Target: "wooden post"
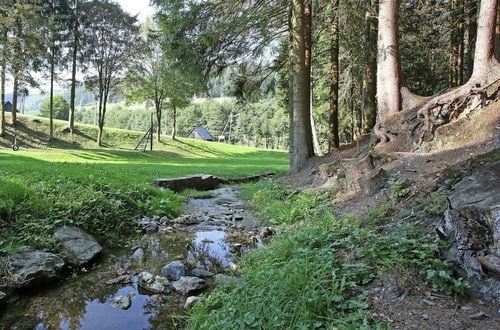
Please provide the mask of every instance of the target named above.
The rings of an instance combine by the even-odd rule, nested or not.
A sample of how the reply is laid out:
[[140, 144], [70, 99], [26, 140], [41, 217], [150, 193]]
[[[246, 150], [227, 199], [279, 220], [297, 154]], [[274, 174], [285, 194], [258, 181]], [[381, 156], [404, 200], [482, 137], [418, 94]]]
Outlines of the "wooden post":
[[153, 133], [154, 129], [153, 124], [153, 113], [151, 113], [151, 118], [150, 135], [150, 151], [153, 151]]

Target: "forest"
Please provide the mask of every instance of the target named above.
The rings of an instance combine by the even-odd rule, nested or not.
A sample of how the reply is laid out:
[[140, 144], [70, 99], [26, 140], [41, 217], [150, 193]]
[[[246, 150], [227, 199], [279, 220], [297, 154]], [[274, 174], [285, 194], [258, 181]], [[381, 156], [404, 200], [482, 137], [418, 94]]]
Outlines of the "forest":
[[500, 321], [500, 211], [500, 0], [149, 0], [149, 18], [128, 11], [133, 0], [2, 0], [0, 7], [0, 328], [53, 329], [497, 329]]

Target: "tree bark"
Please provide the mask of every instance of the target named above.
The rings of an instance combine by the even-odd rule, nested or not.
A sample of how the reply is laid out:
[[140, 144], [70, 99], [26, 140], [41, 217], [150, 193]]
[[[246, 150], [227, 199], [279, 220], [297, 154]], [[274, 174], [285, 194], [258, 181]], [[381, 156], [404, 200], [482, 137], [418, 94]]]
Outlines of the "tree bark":
[[289, 124], [289, 163], [292, 164], [293, 148], [293, 136], [294, 138], [293, 129], [294, 124], [293, 119], [293, 68], [292, 64], [293, 52], [293, 34], [292, 17], [293, 17], [291, 4], [289, 5], [288, 20], [288, 31], [289, 35], [288, 46], [288, 60], [289, 64], [288, 77], [288, 102]]
[[17, 72], [14, 73], [13, 92], [12, 112], [12, 124], [15, 126], [17, 122], [17, 110], [18, 100], [17, 102], [18, 96], [18, 85], [19, 85], [18, 81], [18, 77], [19, 73]]
[[300, 171], [305, 165], [307, 160], [314, 155], [310, 117], [310, 71], [311, 67], [307, 64], [306, 57], [308, 40], [311, 36], [310, 23], [309, 24], [311, 9], [311, 0], [292, 0], [293, 18], [292, 17], [293, 33], [293, 46], [291, 62], [293, 67], [293, 147], [291, 169], [289, 170], [293, 173]]
[[160, 104], [156, 104], [156, 108], [157, 126], [157, 141], [160, 142], [161, 142], [161, 126], [162, 110]]
[[498, 62], [495, 58], [495, 36], [498, 5], [499, 5], [497, 0], [482, 0], [481, 2], [478, 25], [478, 31], [475, 49], [474, 66], [471, 80], [475, 81], [480, 81], [484, 80], [484, 83], [488, 83], [490, 75], [494, 81], [498, 78]]
[[53, 117], [53, 107], [54, 85], [54, 75], [55, 67], [54, 63], [55, 59], [55, 50], [53, 46], [51, 49], [51, 56], [50, 77], [50, 84], [49, 113], [49, 141], [53, 141], [54, 136]]
[[6, 73], [6, 47], [7, 33], [6, 30], [3, 34], [2, 42], [3, 44], [2, 49], [0, 67], [1, 65], [0, 72], [0, 100], [1, 104], [0, 105], [1, 109], [0, 114], [0, 136], [4, 136], [6, 132], [5, 109], [5, 95]]
[[369, 133], [373, 128], [376, 122], [376, 85], [377, 63], [377, 41], [378, 21], [376, 17], [378, 10], [378, 0], [371, 0], [370, 3], [371, 8], [366, 13], [366, 42], [365, 65], [364, 81], [363, 102], [363, 112], [364, 118], [363, 133]]
[[473, 64], [475, 48], [476, 37], [477, 31], [477, 0], [468, 0], [468, 6], [467, 10], [468, 14], [468, 23], [467, 27], [468, 29], [467, 52], [467, 68], [466, 75], [467, 79], [470, 79], [473, 69]]
[[456, 25], [457, 19], [457, 8], [458, 0], [450, 0], [450, 47], [449, 62], [450, 64], [449, 86], [453, 87], [457, 86], [458, 68], [457, 64], [458, 62], [458, 38], [457, 23]]
[[496, 61], [500, 61], [500, 5], [497, 5], [497, 17], [496, 22], [495, 39], [494, 48], [495, 58], [498, 60]]
[[458, 18], [457, 25], [457, 40], [458, 48], [457, 59], [456, 66], [457, 64], [457, 69], [456, 84], [461, 86], [464, 82], [464, 50], [465, 46], [464, 41], [464, 33], [465, 21], [464, 13], [465, 15], [464, 4], [464, 0], [458, 0], [457, 5], [458, 6], [457, 11]]
[[398, 34], [399, 26], [399, 0], [381, 0], [379, 8], [378, 48], [377, 86], [378, 106], [379, 122], [383, 124], [389, 116], [401, 110], [401, 95], [400, 91], [401, 83], [400, 67], [399, 44], [399, 38]]
[[78, 23], [77, 19], [78, 11], [78, 0], [75, 3], [75, 20], [73, 28], [73, 33], [72, 66], [71, 87], [70, 104], [70, 108], [68, 121], [68, 125], [72, 134], [74, 127], [75, 112], [76, 86], [77, 57], [78, 51]]
[[177, 112], [176, 107], [174, 104], [173, 109], [173, 125], [171, 138], [174, 140], [176, 140], [176, 110]]
[[328, 151], [331, 153], [340, 146], [339, 135], [339, 122], [338, 118], [339, 96], [339, 0], [332, 0], [332, 15], [331, 38], [331, 61], [330, 84], [330, 112], [329, 117], [328, 140]]

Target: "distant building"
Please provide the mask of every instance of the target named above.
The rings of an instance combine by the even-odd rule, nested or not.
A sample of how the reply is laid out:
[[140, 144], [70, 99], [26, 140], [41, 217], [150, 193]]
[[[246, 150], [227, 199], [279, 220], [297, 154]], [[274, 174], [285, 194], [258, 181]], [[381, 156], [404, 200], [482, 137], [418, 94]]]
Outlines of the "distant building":
[[195, 139], [199, 140], [208, 141], [214, 141], [214, 137], [205, 129], [201, 127], [196, 127], [198, 128], [194, 128], [187, 136], [187, 138]]
[[[5, 112], [12, 112], [12, 105], [10, 101], [7, 101], [4, 105]], [[19, 111], [17, 110], [16, 112], [18, 113]]]

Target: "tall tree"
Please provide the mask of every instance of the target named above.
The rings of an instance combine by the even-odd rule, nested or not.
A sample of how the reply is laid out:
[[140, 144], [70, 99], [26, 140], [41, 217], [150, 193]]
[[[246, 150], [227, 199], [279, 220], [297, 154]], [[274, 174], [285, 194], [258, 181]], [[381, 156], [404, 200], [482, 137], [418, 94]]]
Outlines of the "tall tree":
[[46, 54], [50, 80], [49, 113], [49, 140], [52, 141], [54, 137], [54, 126], [53, 122], [54, 116], [54, 83], [57, 79], [57, 73], [56, 71], [62, 62], [63, 54], [63, 48], [65, 40], [67, 36], [66, 26], [69, 10], [67, 1], [63, 0], [44, 0], [42, 14], [45, 18], [47, 41], [48, 39]]
[[382, 123], [391, 115], [397, 112], [401, 109], [401, 95], [400, 91], [401, 85], [399, 48], [399, 38], [398, 34], [399, 28], [399, 0], [381, 0], [379, 8], [378, 49], [377, 85], [378, 107], [378, 114]]
[[6, 131], [5, 112], [5, 90], [6, 82], [7, 60], [9, 47], [8, 46], [8, 33], [10, 25], [10, 21], [8, 18], [8, 14], [11, 9], [12, 4], [8, 1], [0, 3], [0, 48], [1, 46], [0, 55], [0, 121], [0, 136], [4, 136]]
[[378, 0], [370, 0], [370, 5], [365, 15], [366, 21], [366, 25], [365, 40], [366, 44], [365, 59], [365, 67], [363, 89], [363, 110], [364, 120], [363, 133], [370, 133], [376, 122], [376, 113], [377, 109], [376, 100], [376, 85], [377, 63], [377, 40], [378, 22], [377, 18], [378, 8]]
[[72, 133], [74, 128], [75, 112], [75, 107], [77, 79], [76, 80], [77, 72], [78, 56], [80, 48], [80, 32], [81, 16], [86, 14], [81, 10], [81, 6], [82, 0], [73, 0], [71, 4], [70, 12], [68, 21], [71, 32], [70, 38], [71, 60], [71, 81], [70, 108], [68, 122], [68, 127]]
[[473, 63], [475, 48], [474, 50], [476, 40], [477, 26], [477, 10], [478, 0], [468, 0], [467, 11], [467, 53], [466, 51], [467, 56], [466, 61], [467, 67], [466, 76], [468, 80], [472, 74], [473, 67]]
[[340, 146], [339, 133], [339, 70], [339, 15], [340, 17], [339, 8], [339, 0], [332, 0], [331, 8], [332, 10], [331, 17], [332, 15], [331, 38], [331, 60], [330, 95], [330, 111], [329, 120], [328, 143], [328, 149], [330, 153]]
[[90, 67], [85, 78], [85, 83], [88, 88], [96, 91], [98, 103], [98, 128], [97, 145], [102, 146], [104, 126], [108, 100], [122, 80], [125, 74], [138, 50], [138, 32], [137, 19], [125, 12], [118, 4], [105, 0], [95, 0], [85, 3], [86, 9], [85, 21], [81, 33], [85, 38], [86, 45], [84, 54]]
[[311, 37], [311, 31], [307, 13], [310, 12], [311, 0], [292, 0], [292, 31], [293, 39], [291, 64], [293, 68], [293, 73], [292, 77], [293, 83], [293, 144], [291, 168], [291, 173], [300, 171], [304, 166], [309, 157], [314, 156], [314, 152], [310, 116], [310, 78], [311, 74], [310, 67], [307, 63], [306, 57], [308, 42]]

